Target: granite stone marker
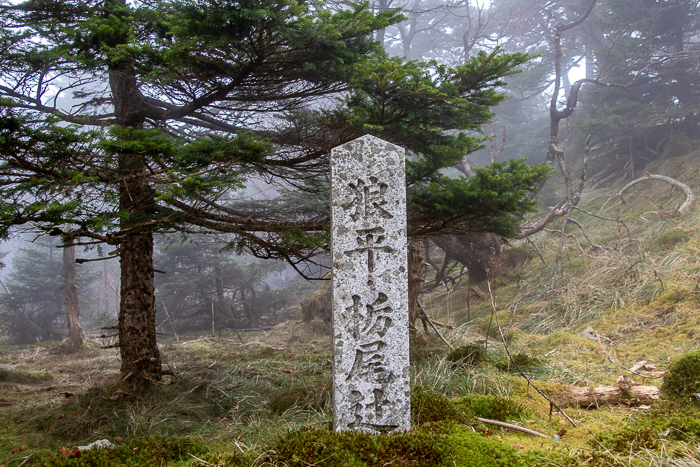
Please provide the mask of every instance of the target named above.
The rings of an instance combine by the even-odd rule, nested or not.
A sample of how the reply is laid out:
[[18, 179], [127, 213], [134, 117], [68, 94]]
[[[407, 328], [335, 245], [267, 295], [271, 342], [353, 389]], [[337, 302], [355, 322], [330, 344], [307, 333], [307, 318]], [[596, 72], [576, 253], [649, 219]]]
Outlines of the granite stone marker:
[[373, 433], [385, 433], [410, 429], [410, 379], [408, 325], [408, 288], [404, 149], [372, 136], [365, 136], [331, 150], [331, 245], [333, 280], [333, 402], [335, 431], [357, 430]]

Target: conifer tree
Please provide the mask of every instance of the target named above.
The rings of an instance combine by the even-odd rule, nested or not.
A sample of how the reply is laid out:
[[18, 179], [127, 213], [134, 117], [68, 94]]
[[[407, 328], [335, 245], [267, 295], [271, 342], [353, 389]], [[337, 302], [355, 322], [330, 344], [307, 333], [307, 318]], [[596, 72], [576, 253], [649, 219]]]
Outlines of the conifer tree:
[[[327, 247], [328, 234], [327, 189], [328, 156], [330, 149], [369, 132], [405, 147], [409, 150], [410, 234], [491, 230], [505, 236], [517, 230], [517, 213], [533, 208], [525, 194], [548, 170], [515, 162], [499, 165], [470, 180], [449, 180], [440, 173], [483, 142], [473, 132], [491, 117], [490, 108], [505, 97], [496, 89], [529, 57], [523, 54], [480, 53], [458, 68], [387, 58], [371, 34], [401, 18], [395, 10], [372, 14], [365, 3], [335, 10], [294, 0], [194, 1], [126, 0], [82, 1], [31, 0], [18, 5], [0, 3], [2, 79], [0, 83], [0, 224], [4, 235], [15, 225], [30, 224], [67, 240], [66, 244], [104, 243], [112, 246], [121, 263], [121, 300], [118, 326], [122, 379], [137, 389], [145, 389], [163, 374], [155, 333], [153, 235], [158, 232], [230, 233], [235, 236], [232, 246], [266, 258], [283, 258], [297, 267]], [[250, 178], [262, 178], [287, 194], [261, 203], [233, 203], [232, 193]]]

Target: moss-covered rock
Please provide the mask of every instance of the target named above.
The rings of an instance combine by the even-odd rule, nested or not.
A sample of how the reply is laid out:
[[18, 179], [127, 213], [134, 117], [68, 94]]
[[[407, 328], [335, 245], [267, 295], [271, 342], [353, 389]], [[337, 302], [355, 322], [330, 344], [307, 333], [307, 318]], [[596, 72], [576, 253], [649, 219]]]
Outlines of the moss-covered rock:
[[408, 432], [389, 435], [373, 435], [361, 432], [347, 432], [337, 433], [324, 429], [303, 430], [292, 433], [278, 442], [275, 448], [275, 460], [281, 465], [292, 467], [306, 467], [310, 465], [320, 465], [338, 467], [366, 467], [386, 465], [420, 467], [433, 467], [441, 465], [446, 457], [447, 446], [444, 441], [444, 429], [417, 428]]
[[[159, 459], [162, 466], [171, 462], [192, 460], [190, 454], [201, 458], [205, 457], [210, 453], [210, 449], [205, 440], [199, 437], [144, 437], [132, 439], [120, 445], [115, 449], [95, 449], [83, 452], [79, 458], [72, 458], [56, 451], [52, 452], [45, 451], [37, 452], [32, 462], [32, 466], [49, 467], [81, 466], [96, 467], [135, 467], [155, 463], [155, 459]], [[242, 467], [248, 464], [242, 456], [234, 453], [230, 458], [230, 462], [223, 464], [227, 467]], [[69, 451], [72, 446], [68, 446]]]
[[485, 418], [493, 420], [506, 421], [519, 418], [526, 414], [526, 409], [516, 402], [501, 397], [488, 395], [469, 395], [454, 401], [455, 406], [459, 409], [463, 410], [467, 413], [473, 413], [477, 417]]
[[458, 407], [449, 399], [444, 395], [425, 391], [416, 391], [411, 396], [412, 425], [416, 426], [433, 422], [448, 422], [467, 423], [473, 418], [473, 414], [469, 412], [463, 407]]
[[451, 447], [449, 458], [442, 465], [446, 466], [473, 467], [517, 467], [523, 465], [517, 456], [516, 450], [511, 447], [497, 441], [489, 439], [472, 431], [469, 427], [461, 426], [453, 426], [445, 442]]
[[700, 393], [700, 350], [696, 350], [685, 354], [672, 363], [664, 377], [661, 392], [664, 397], [671, 400], [688, 401], [692, 398], [697, 399], [696, 394]]
[[472, 343], [457, 348], [451, 351], [447, 356], [447, 360], [455, 363], [473, 366], [481, 363], [485, 363], [488, 359], [487, 353], [484, 345], [476, 343]]

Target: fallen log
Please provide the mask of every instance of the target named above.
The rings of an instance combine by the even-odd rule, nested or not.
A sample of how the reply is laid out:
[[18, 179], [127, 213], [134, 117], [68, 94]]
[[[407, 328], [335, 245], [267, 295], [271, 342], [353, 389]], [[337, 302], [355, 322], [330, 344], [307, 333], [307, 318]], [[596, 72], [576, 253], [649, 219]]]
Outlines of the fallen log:
[[578, 406], [586, 408], [597, 407], [601, 405], [614, 404], [636, 405], [641, 404], [648, 404], [659, 399], [659, 388], [655, 386], [644, 386], [633, 381], [628, 376], [621, 376], [616, 383], [611, 386], [601, 386], [578, 388], [572, 388], [571, 393]]

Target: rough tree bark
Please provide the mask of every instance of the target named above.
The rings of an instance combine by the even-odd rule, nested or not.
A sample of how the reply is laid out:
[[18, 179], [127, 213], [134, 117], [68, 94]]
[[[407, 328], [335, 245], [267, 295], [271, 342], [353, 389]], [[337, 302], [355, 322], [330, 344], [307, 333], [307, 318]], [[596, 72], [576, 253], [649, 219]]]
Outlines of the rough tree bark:
[[63, 286], [65, 301], [67, 324], [69, 331], [69, 337], [66, 349], [71, 352], [79, 351], [83, 344], [83, 338], [82, 329], [79, 324], [79, 317], [80, 313], [77, 286], [77, 270], [75, 260], [75, 246], [70, 246], [63, 249], [63, 264], [64, 282]]
[[419, 298], [423, 288], [422, 284], [421, 271], [425, 264], [421, 255], [421, 239], [410, 239], [408, 246], [408, 293], [409, 315], [409, 323], [415, 327], [416, 319], [420, 317], [420, 311]]
[[[148, 389], [154, 381], [160, 380], [162, 375], [161, 358], [156, 342], [156, 318], [153, 255], [153, 232], [144, 225], [155, 212], [155, 192], [148, 182], [145, 164], [138, 154], [123, 151], [117, 155], [120, 175], [119, 192], [120, 210], [126, 214], [121, 220], [119, 233], [120, 241], [119, 249], [121, 273], [121, 298], [119, 314], [119, 346], [122, 361], [120, 371], [122, 379], [137, 392]], [[142, 105], [144, 97], [138, 88], [137, 78], [129, 65], [121, 64], [110, 70], [109, 79], [117, 124], [123, 128], [142, 129], [145, 119]]]
[[153, 236], [149, 233], [127, 237], [121, 244], [121, 299], [119, 317], [119, 344], [121, 359], [121, 377], [137, 390], [149, 388], [152, 380], [158, 380], [161, 376], [161, 362], [160, 355], [156, 342], [154, 275], [152, 259], [153, 253]]

